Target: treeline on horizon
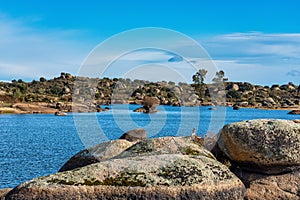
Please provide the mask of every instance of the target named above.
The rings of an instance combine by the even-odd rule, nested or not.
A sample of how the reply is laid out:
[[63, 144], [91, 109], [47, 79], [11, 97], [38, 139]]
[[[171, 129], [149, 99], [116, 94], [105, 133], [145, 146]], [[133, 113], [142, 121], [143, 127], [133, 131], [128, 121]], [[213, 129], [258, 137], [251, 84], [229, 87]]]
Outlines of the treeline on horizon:
[[[239, 103], [241, 106], [266, 107], [288, 107], [300, 105], [299, 100], [300, 87], [291, 82], [287, 84], [281, 85], [264, 86], [256, 85], [246, 82], [231, 82], [225, 77], [225, 73], [222, 70], [216, 73], [213, 83], [207, 84], [205, 82], [207, 70], [201, 69], [192, 76], [193, 84], [179, 82], [178, 84], [172, 81], [166, 82], [167, 81], [154, 82], [139, 80], [134, 80], [119, 78], [97, 78], [77, 77], [73, 76], [69, 73], [62, 72], [60, 76], [49, 80], [42, 77], [37, 81], [25, 82], [21, 79], [12, 81], [11, 83], [5, 82], [0, 82], [0, 103], [5, 105], [21, 102], [25, 103], [38, 102], [46, 102], [50, 103], [61, 102], [72, 102], [73, 96], [80, 96], [81, 103], [86, 103], [85, 95], [93, 94], [95, 103], [99, 104], [122, 103], [134, 103], [139, 104], [146, 96], [156, 97], [161, 105], [171, 105], [176, 106], [187, 105], [191, 106], [200, 105], [220, 105], [221, 100], [214, 96], [226, 98], [227, 105]], [[85, 90], [81, 90], [75, 85], [79, 83], [84, 83]]]

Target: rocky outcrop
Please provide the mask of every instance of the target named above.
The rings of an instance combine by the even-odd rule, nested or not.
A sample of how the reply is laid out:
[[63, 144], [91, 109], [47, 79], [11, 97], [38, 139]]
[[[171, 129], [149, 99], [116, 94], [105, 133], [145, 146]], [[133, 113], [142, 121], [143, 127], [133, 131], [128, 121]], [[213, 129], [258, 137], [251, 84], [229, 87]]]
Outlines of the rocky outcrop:
[[134, 144], [134, 143], [130, 142], [126, 140], [114, 140], [103, 143], [102, 143], [88, 149], [83, 150], [76, 154], [72, 157], [63, 165], [59, 171], [59, 172], [66, 171], [85, 166], [102, 161], [109, 159], [116, 156]]
[[134, 142], [146, 139], [147, 135], [146, 137], [146, 130], [141, 128], [137, 129], [136, 129], [128, 131], [121, 136], [120, 139], [124, 139], [130, 141], [130, 142]]
[[218, 141], [218, 145], [222, 151], [232, 160], [244, 169], [252, 171], [257, 171], [270, 174], [277, 173], [287, 172], [300, 167], [300, 125], [292, 121], [284, 120], [271, 120], [253, 120], [234, 123], [224, 126], [220, 132], [220, 136]]
[[195, 135], [190, 137], [168, 137], [144, 140], [134, 145], [113, 158], [73, 170], [38, 178], [24, 183], [15, 188], [7, 195], [7, 199], [243, 199], [245, 190], [244, 186], [240, 180], [225, 166], [218, 162], [210, 152], [202, 147], [203, 140]]
[[37, 103], [33, 104], [25, 103], [16, 103], [18, 104], [14, 104], [12, 107], [20, 111], [20, 113], [37, 114], [42, 114], [40, 113], [49, 114], [53, 114], [57, 112], [58, 110], [54, 108], [47, 107], [47, 105], [43, 103]]
[[263, 119], [261, 120], [252, 120], [235, 123], [224, 126], [220, 133], [219, 139], [217, 144], [213, 151], [218, 159], [223, 163], [227, 162], [232, 170], [243, 182], [247, 189], [245, 199], [250, 200], [257, 200], [264, 199], [268, 200], [279, 199], [291, 199], [296, 200], [300, 199], [300, 129], [300, 124], [293, 121], [283, 120]]

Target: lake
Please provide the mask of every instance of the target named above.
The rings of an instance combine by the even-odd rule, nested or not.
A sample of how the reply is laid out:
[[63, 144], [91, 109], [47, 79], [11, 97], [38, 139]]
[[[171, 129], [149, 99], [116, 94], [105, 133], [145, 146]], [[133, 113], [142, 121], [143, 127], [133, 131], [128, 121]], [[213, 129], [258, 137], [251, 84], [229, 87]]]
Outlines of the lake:
[[150, 115], [141, 113], [134, 113], [132, 110], [139, 107], [138, 105], [113, 105], [109, 111], [100, 113], [88, 113], [70, 114], [65, 117], [59, 117], [47, 114], [27, 115], [0, 115], [0, 188], [14, 187], [23, 182], [39, 176], [46, 175], [57, 172], [62, 165], [74, 154], [83, 149], [108, 140], [117, 139], [126, 131], [137, 128], [145, 128], [149, 137], [173, 136], [190, 135], [195, 127], [198, 135], [204, 136], [207, 132], [212, 133], [217, 133], [220, 128], [225, 124], [245, 120], [265, 118], [288, 119], [299, 119], [298, 115], [289, 115], [287, 110], [263, 110], [246, 108], [242, 108], [237, 111], [229, 107], [217, 107], [217, 110], [209, 110], [208, 107], [184, 107], [158, 106], [159, 112]]

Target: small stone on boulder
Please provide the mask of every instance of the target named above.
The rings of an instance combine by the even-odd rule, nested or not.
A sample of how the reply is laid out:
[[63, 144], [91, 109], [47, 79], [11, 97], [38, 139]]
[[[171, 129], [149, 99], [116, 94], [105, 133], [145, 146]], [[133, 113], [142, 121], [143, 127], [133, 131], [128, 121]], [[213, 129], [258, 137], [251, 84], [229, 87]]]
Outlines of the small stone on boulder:
[[59, 171], [60, 172], [66, 171], [85, 166], [102, 161], [109, 159], [116, 156], [126, 149], [135, 144], [126, 140], [113, 140], [111, 141], [105, 142], [97, 145], [93, 147], [83, 150], [76, 154], [72, 157], [63, 165]]
[[141, 128], [137, 129], [136, 129], [128, 131], [121, 136], [120, 139], [124, 139], [130, 141], [130, 142], [134, 142], [146, 139], [147, 135], [146, 137], [146, 130]]

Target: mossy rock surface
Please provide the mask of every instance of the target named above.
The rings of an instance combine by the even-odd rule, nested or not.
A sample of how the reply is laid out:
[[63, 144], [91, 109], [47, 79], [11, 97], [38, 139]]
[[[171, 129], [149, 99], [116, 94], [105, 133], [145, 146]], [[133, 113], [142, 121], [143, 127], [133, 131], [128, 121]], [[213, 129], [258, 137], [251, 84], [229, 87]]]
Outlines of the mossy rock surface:
[[134, 157], [139, 156], [161, 155], [164, 154], [173, 154], [192, 155], [196, 155], [203, 156], [215, 159], [212, 153], [203, 147], [203, 138], [196, 136], [186, 136], [184, 137], [166, 137], [156, 138], [144, 140], [140, 142], [135, 144], [118, 155], [116, 158]]
[[[160, 187], [169, 190], [168, 198], [177, 198], [177, 193], [171, 188], [177, 188], [178, 191], [186, 191], [185, 195], [189, 195], [193, 194], [197, 196], [206, 194], [209, 188], [211, 197], [217, 193], [221, 195], [221, 190], [225, 196], [230, 193], [234, 196], [241, 198], [244, 192], [244, 187], [241, 181], [223, 165], [215, 160], [204, 156], [185, 155], [175, 154], [158, 155], [137, 157], [130, 157], [119, 159], [113, 159], [86, 166], [75, 170], [63, 172], [31, 180], [18, 186], [11, 194], [10, 198], [15, 198], [20, 197], [29, 191], [36, 193], [41, 190], [51, 190], [55, 187], [58, 191], [62, 191], [61, 188], [66, 188], [82, 190], [81, 196], [86, 192], [87, 188], [109, 188], [113, 187], [116, 193], [112, 192], [110, 197], [114, 197], [121, 188], [135, 188], [134, 191], [141, 191], [135, 195], [140, 195], [152, 188], [156, 188]], [[163, 195], [160, 191], [150, 191], [158, 196]], [[45, 195], [40, 193], [37, 195]], [[56, 190], [55, 195], [58, 195]], [[66, 199], [70, 198], [67, 195]], [[212, 191], [212, 185], [214, 188]]]

